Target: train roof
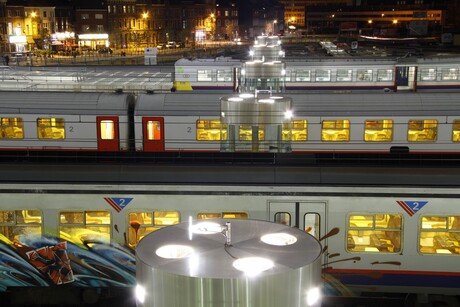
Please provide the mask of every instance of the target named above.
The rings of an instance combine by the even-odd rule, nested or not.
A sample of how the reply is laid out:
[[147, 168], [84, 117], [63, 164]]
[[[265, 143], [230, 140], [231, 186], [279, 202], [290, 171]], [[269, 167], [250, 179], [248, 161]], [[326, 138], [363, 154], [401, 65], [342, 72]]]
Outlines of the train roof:
[[324, 115], [331, 116], [404, 116], [431, 116], [460, 115], [460, 93], [387, 93], [377, 94], [373, 93], [365, 94], [353, 94], [296, 94], [286, 95], [292, 98], [292, 107], [295, 112], [316, 116]]
[[[355, 94], [351, 93], [343, 94], [327, 94], [294, 94], [280, 95], [292, 98], [292, 107], [294, 114], [302, 114], [302, 116], [460, 116], [460, 93], [387, 93], [377, 94], [373, 93], [365, 94]], [[233, 96], [238, 94], [230, 95], [206, 94], [172, 93], [170, 94], [155, 94], [151, 95], [145, 94], [139, 95], [136, 108], [136, 115], [151, 115], [152, 111], [160, 116], [164, 115], [181, 116], [191, 115], [196, 116], [220, 116], [220, 101], [223, 96]]]
[[220, 110], [220, 99], [222, 95], [213, 94], [183, 93], [169, 93], [167, 94], [145, 94], [139, 95], [136, 105], [135, 115], [151, 115], [153, 110], [154, 112], [159, 115], [185, 116], [190, 115], [202, 116], [219, 114]]
[[175, 62], [175, 66], [220, 66], [224, 65], [227, 66], [231, 65], [236, 64], [240, 65], [242, 62], [241, 60], [232, 58], [230, 57], [217, 57], [215, 58], [192, 58], [194, 59], [182, 58], [180, 59]]
[[134, 104], [135, 97], [131, 94], [118, 93], [59, 92], [1, 92], [0, 97], [0, 114], [90, 114], [113, 115], [126, 115], [128, 108]]

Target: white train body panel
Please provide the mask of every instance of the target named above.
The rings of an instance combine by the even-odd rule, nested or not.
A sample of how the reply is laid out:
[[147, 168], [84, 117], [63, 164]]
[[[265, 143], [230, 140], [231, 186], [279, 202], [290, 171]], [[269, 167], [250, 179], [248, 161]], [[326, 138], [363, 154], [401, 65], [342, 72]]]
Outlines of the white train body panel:
[[[285, 92], [334, 92], [338, 93], [357, 92], [415, 91], [426, 92], [458, 92], [460, 88], [460, 60], [457, 56], [449, 58], [405, 58], [373, 59], [327, 59], [319, 60], [315, 59], [299, 60], [285, 59], [286, 74], [281, 78], [285, 85]], [[209, 65], [206, 59], [187, 60], [181, 59], [175, 64], [175, 89], [180, 91], [221, 90], [229, 90], [235, 83], [239, 84], [242, 78], [239, 72], [244, 65], [242, 60], [239, 64], [234, 61], [220, 62], [218, 66]], [[232, 80], [217, 79], [217, 70], [222, 71], [232, 71]], [[198, 70], [206, 70], [212, 80], [198, 80], [197, 75]]]

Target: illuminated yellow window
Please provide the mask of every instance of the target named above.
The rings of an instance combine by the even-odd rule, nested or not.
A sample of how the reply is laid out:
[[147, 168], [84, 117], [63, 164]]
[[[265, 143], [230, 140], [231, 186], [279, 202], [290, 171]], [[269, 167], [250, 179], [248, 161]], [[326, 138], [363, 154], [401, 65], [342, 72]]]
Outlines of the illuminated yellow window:
[[308, 138], [307, 121], [305, 120], [293, 120], [292, 123], [283, 124], [282, 136], [282, 140], [285, 141], [306, 141]]
[[322, 123], [322, 141], [330, 141], [334, 142], [339, 141], [349, 141], [350, 133], [350, 125], [349, 120], [324, 120]]
[[65, 139], [65, 130], [64, 119], [60, 118], [37, 118], [37, 123], [38, 139]]
[[[249, 125], [240, 125], [239, 128], [239, 140], [242, 141], [252, 141], [252, 135], [253, 127]], [[264, 125], [259, 125], [258, 128], [258, 141], [264, 141], [265, 139], [265, 134]]]
[[12, 117], [14, 118], [1, 118], [0, 120], [1, 124], [0, 129], [0, 138], [13, 139], [24, 139], [23, 122], [22, 118]]
[[42, 212], [38, 210], [29, 210], [25, 209], [25, 210], [0, 211], [0, 233], [7, 238], [12, 241], [25, 242], [22, 240], [27, 238], [26, 237], [33, 235], [41, 235], [42, 231]]
[[216, 119], [211, 120], [198, 120], [196, 124], [197, 138], [198, 141], [218, 141], [227, 139], [227, 125], [221, 125], [220, 120]]
[[198, 213], [197, 215], [197, 219], [216, 219], [220, 218], [237, 219], [246, 219], [248, 218], [248, 214], [244, 212], [208, 212], [206, 213]]
[[148, 120], [146, 124], [147, 135], [147, 139], [150, 140], [160, 140], [161, 138], [161, 125], [159, 121]]
[[370, 142], [387, 142], [392, 141], [393, 133], [393, 120], [366, 120], [365, 123], [364, 140]]
[[153, 212], [149, 211], [137, 211], [128, 213], [128, 245], [134, 249], [138, 243], [144, 236], [165, 226], [176, 224], [180, 222], [179, 212], [173, 211], [157, 211]]
[[100, 123], [101, 139], [104, 140], [113, 140], [115, 137], [115, 124], [113, 120], [102, 120]]
[[61, 238], [76, 244], [87, 244], [95, 241], [106, 243], [110, 241], [111, 233], [111, 215], [109, 211], [67, 211], [60, 213], [60, 236]]
[[166, 226], [176, 224], [180, 222], [180, 219], [179, 212], [175, 211], [155, 211], [154, 214], [154, 225], [159, 226]]
[[248, 218], [248, 214], [244, 212], [223, 212], [222, 214], [222, 218], [233, 219], [246, 219]]
[[437, 127], [438, 125], [437, 120], [410, 120], [408, 126], [408, 141], [419, 142], [436, 141], [437, 137]]
[[246, 125], [241, 125], [239, 131], [239, 140], [242, 141], [251, 141], [252, 139], [252, 126]]
[[402, 215], [398, 214], [353, 214], [348, 217], [347, 229], [347, 250], [354, 252], [365, 252], [388, 253], [393, 253], [400, 252], [401, 248]]
[[460, 216], [422, 216], [422, 219], [419, 237], [419, 250], [421, 253], [434, 254], [460, 254]]
[[454, 120], [453, 124], [453, 128], [452, 137], [453, 142], [460, 142], [460, 120]]

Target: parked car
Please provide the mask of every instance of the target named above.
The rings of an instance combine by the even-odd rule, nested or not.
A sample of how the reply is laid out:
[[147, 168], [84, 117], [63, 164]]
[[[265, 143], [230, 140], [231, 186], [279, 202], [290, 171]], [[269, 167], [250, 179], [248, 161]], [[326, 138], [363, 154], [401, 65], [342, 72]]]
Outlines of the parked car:
[[175, 41], [169, 41], [168, 43], [167, 41], [166, 48], [171, 49], [173, 49], [177, 47], [177, 45]]
[[160, 50], [167, 48], [166, 47], [166, 43], [160, 43], [157, 45], [157, 49]]
[[113, 53], [112, 49], [108, 47], [106, 47], [98, 49], [98, 53], [105, 54], [111, 54]]

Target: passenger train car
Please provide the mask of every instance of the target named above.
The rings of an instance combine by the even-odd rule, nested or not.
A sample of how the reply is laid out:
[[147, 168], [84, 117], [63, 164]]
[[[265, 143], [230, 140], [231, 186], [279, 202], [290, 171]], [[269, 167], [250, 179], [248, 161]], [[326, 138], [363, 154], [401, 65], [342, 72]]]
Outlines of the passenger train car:
[[[305, 61], [289, 59], [283, 59], [284, 65], [283, 75], [279, 78], [285, 93], [300, 92], [359, 92], [410, 91], [451, 92], [460, 90], [460, 59], [455, 57], [447, 57], [443, 58], [387, 58], [371, 59], [367, 58], [357, 59], [310, 59]], [[175, 64], [174, 85], [172, 91], [237, 91], [251, 81], [245, 80], [244, 71], [245, 63], [225, 58], [217, 58], [215, 59], [180, 59]], [[273, 81], [268, 78], [268, 84]]]
[[460, 153], [460, 93], [386, 93], [381, 95], [363, 94], [292, 94], [286, 97], [265, 95], [240, 94], [222, 97], [215, 94], [143, 94], [136, 96], [126, 93], [1, 92], [0, 101], [0, 151], [146, 152], [167, 152], [171, 153], [192, 152], [237, 152], [330, 153], [377, 153], [381, 154], [394, 152], [417, 153]]
[[[460, 214], [458, 208], [460, 196], [457, 188], [410, 187], [398, 188], [394, 187], [312, 186], [293, 187], [279, 186], [258, 186], [116, 185], [2, 184], [0, 188], [0, 291], [13, 291], [18, 288], [39, 287], [48, 288], [57, 296], [65, 286], [78, 286], [81, 291], [89, 287], [93, 289], [131, 287], [135, 286], [135, 247], [144, 236], [167, 226], [183, 222], [222, 218], [230, 221], [234, 218], [264, 220], [300, 228], [321, 241], [325, 284], [322, 292], [326, 295], [354, 295], [365, 292], [387, 292], [441, 294], [458, 294], [460, 282], [459, 258], [460, 254]], [[76, 299], [96, 301], [102, 290], [93, 296], [77, 295]]]

